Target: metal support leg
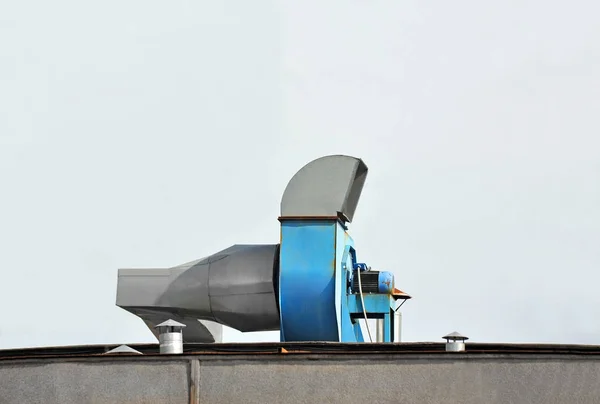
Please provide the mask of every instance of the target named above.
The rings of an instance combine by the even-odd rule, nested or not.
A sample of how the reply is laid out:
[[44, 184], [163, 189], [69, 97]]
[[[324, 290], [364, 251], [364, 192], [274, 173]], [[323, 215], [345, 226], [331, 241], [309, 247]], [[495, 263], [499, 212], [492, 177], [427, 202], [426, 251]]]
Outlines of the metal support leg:
[[384, 338], [383, 342], [389, 343], [392, 342], [392, 331], [391, 318], [391, 314], [389, 313], [384, 315], [384, 319], [382, 320], [384, 323]]
[[394, 324], [393, 331], [394, 329], [393, 337], [393, 341], [396, 342], [401, 342], [402, 319], [402, 314], [399, 312], [394, 312], [393, 320]]
[[364, 342], [364, 338], [362, 332], [360, 324], [361, 323], [357, 320], [353, 325], [354, 333], [356, 337], [356, 341], [359, 342]]
[[376, 327], [376, 338], [375, 342], [384, 342], [385, 340], [385, 319], [381, 319], [377, 318], [379, 319], [375, 319]]

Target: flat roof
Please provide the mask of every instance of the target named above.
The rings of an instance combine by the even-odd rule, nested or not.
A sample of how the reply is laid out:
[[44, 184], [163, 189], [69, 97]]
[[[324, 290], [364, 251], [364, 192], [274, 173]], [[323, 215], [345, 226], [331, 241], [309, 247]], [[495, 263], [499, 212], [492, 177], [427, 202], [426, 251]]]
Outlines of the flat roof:
[[[484, 354], [585, 355], [600, 355], [600, 345], [553, 344], [519, 343], [487, 343], [467, 342], [465, 352], [445, 352], [445, 343], [431, 342], [379, 343], [301, 342], [261, 342], [257, 343], [196, 343], [184, 344], [184, 355], [234, 355], [257, 356], [285, 354], [340, 355], [365, 354], [369, 355], [444, 354], [480, 355]], [[108, 344], [104, 345], [90, 345], [24, 348], [0, 350], [0, 361], [15, 359], [62, 358], [103, 356], [109, 351], [124, 344]], [[159, 344], [125, 344], [146, 355], [159, 355]], [[130, 356], [127, 354], [122, 354], [118, 356]], [[132, 354], [132, 357], [140, 356]]]

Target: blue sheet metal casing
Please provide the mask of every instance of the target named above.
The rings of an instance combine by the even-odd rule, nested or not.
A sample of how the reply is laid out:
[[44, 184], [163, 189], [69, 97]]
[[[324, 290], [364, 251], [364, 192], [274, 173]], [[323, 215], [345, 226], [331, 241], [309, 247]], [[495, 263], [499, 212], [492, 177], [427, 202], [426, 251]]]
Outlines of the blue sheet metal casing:
[[[364, 338], [359, 326], [350, 316], [358, 314], [362, 319], [362, 307], [359, 294], [349, 294], [347, 282], [351, 267], [361, 270], [369, 268], [365, 265], [357, 264], [353, 241], [341, 223], [334, 219], [281, 219], [280, 275], [279, 290], [280, 316], [280, 341], [320, 341], [363, 342]], [[390, 342], [390, 294], [394, 286], [393, 274], [381, 271], [378, 275], [378, 293], [365, 295], [366, 308], [369, 315], [384, 318], [386, 341]]]
[[279, 290], [281, 341], [340, 341], [340, 334], [338, 324], [338, 311], [336, 307], [336, 271], [337, 261], [336, 257], [337, 221], [333, 219], [329, 220], [309, 219], [305, 220], [281, 220], [280, 275]]
[[389, 272], [380, 272], [378, 278], [378, 289], [379, 293], [384, 294], [391, 294], [394, 288], [394, 275]]
[[368, 171], [367, 167], [360, 159], [350, 156], [334, 155], [320, 158], [309, 163], [296, 173], [287, 185], [281, 200], [281, 231], [279, 267], [279, 289], [280, 333], [281, 341], [331, 341], [354, 342], [363, 340], [360, 328], [352, 318], [348, 306], [348, 279], [356, 260], [352, 239], [346, 231], [345, 223], [352, 221]]

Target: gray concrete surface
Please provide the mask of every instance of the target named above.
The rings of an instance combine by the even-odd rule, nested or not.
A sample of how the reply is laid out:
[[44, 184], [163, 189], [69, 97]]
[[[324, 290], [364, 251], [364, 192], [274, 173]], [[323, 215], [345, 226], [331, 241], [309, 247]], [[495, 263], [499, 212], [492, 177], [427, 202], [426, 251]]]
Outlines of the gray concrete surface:
[[78, 403], [229, 403], [362, 403], [468, 403], [520, 403], [569, 404], [600, 403], [600, 356], [492, 354], [470, 355], [466, 354], [338, 355], [217, 355], [158, 357], [154, 356], [15, 360], [0, 361], [0, 403], [12, 404], [35, 403], [61, 404]]
[[189, 362], [182, 361], [160, 362], [138, 362], [131, 360], [113, 362], [45, 362], [17, 364], [13, 363], [0, 363], [0, 404], [44, 404], [57, 403], [68, 404], [82, 403], [125, 403], [129, 404], [156, 403], [176, 404], [188, 402], [189, 393], [188, 376]]

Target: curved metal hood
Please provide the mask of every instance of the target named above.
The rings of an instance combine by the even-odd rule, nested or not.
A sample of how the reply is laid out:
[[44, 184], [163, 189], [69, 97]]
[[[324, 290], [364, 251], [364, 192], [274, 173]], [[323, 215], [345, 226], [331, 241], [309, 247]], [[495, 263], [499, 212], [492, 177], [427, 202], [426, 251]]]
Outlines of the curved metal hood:
[[331, 155], [319, 158], [307, 164], [295, 174], [286, 187], [281, 202], [281, 218], [334, 217], [339, 217], [347, 222], [352, 222], [353, 218], [368, 172], [368, 166], [359, 158], [343, 155]]

